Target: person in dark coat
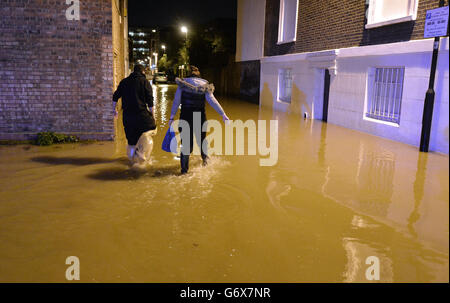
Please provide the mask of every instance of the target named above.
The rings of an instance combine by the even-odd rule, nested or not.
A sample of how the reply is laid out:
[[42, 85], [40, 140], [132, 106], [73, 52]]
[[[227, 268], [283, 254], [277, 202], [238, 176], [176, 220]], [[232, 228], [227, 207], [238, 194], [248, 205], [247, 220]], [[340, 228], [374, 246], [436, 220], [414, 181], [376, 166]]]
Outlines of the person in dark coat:
[[130, 146], [135, 146], [143, 133], [156, 129], [156, 123], [153, 114], [153, 101], [152, 88], [144, 73], [144, 67], [141, 65], [135, 65], [134, 72], [130, 74], [130, 76], [122, 80], [119, 85], [113, 96], [113, 102], [117, 102], [122, 97], [123, 123], [127, 140]]

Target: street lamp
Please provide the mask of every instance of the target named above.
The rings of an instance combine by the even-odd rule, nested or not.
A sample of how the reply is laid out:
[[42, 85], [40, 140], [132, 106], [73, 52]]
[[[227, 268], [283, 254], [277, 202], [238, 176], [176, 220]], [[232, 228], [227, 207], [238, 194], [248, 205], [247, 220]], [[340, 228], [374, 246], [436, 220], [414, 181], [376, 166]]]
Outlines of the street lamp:
[[158, 53], [154, 52], [153, 54], [155, 57], [155, 65], [157, 69], [158, 61]]
[[186, 37], [186, 41], [187, 40], [188, 28], [186, 26], [182, 26], [181, 28], [181, 32], [185, 33]]

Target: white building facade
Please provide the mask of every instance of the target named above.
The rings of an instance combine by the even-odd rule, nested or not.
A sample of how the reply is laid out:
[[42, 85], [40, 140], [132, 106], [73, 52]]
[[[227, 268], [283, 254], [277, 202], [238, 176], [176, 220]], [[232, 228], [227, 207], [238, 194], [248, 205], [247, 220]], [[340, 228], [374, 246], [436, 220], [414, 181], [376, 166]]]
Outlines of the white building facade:
[[[318, 0], [313, 4], [305, 0], [239, 0], [238, 39], [239, 60], [255, 60], [257, 55], [261, 52], [260, 105], [282, 111], [286, 111], [313, 119], [325, 120], [330, 123], [419, 147], [421, 137], [424, 102], [429, 82], [434, 39], [423, 39], [423, 27], [426, 10], [438, 7], [438, 1], [426, 0], [396, 0], [341, 1], [347, 5], [330, 8], [325, 1]], [[449, 154], [449, 37], [441, 37], [434, 89], [436, 91], [429, 150]], [[242, 39], [246, 31], [254, 31], [264, 25], [264, 34], [262, 39], [256, 35], [249, 35], [253, 39]], [[352, 13], [361, 11], [362, 6], [367, 15]], [[317, 17], [323, 15], [323, 20]]]

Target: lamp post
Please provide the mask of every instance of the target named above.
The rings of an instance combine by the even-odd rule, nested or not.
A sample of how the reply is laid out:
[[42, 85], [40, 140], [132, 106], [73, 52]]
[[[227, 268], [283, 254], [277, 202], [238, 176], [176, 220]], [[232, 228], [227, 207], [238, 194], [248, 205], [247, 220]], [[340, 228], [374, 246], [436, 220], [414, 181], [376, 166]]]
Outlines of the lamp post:
[[[436, 36], [434, 39], [432, 58], [428, 90], [427, 90], [424, 103], [423, 115], [422, 122], [422, 127], [420, 145], [420, 152], [429, 152], [429, 144], [431, 133], [434, 103], [435, 99], [435, 94], [434, 85], [439, 51], [440, 41], [440, 36]], [[439, 7], [443, 7], [445, 0], [439, 0]], [[448, 28], [447, 31], [448, 34]]]
[[[185, 44], [186, 52], [186, 56], [188, 56], [188, 28], [186, 26], [182, 26], [181, 28], [181, 32], [184, 33], [185, 33]], [[184, 65], [187, 65], [187, 60], [189, 59], [185, 58], [185, 61], [182, 69], [183, 75], [184, 77]]]
[[163, 51], [165, 55], [166, 48], [165, 44], [164, 46], [163, 44], [161, 47], [163, 50]]
[[188, 32], [188, 28], [186, 26], [182, 26], [181, 28], [181, 32], [185, 33], [185, 38], [187, 42]]
[[155, 72], [159, 71], [158, 70], [157, 66], [158, 64], [158, 53], [154, 52], [153, 54], [155, 57]]

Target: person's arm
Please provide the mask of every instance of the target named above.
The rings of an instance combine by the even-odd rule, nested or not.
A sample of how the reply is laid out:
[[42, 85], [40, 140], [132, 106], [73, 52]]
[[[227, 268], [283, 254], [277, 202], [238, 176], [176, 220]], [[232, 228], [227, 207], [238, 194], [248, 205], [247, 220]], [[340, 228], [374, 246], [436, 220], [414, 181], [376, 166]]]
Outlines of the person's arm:
[[145, 79], [144, 83], [144, 101], [147, 105], [151, 112], [153, 112], [153, 101], [152, 88], [150, 85], [149, 81]]
[[230, 120], [229, 119], [224, 111], [222, 107], [215, 97], [213, 93], [209, 92], [207, 92], [206, 95], [206, 99], [210, 105], [214, 108], [215, 111], [221, 115], [224, 121]]
[[182, 92], [180, 88], [177, 88], [174, 99], [172, 107], [170, 116], [169, 125], [172, 123], [180, 105], [181, 101], [181, 94]]
[[118, 101], [122, 96], [122, 82], [120, 82], [116, 90], [113, 95], [113, 102], [118, 102]]
[[119, 84], [118, 88], [116, 90], [113, 95], [113, 106], [116, 116], [118, 113], [117, 108], [117, 104], [118, 100], [122, 97], [122, 80]]

